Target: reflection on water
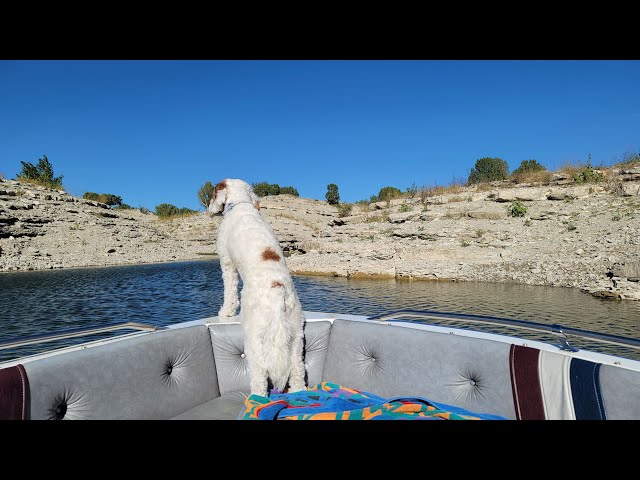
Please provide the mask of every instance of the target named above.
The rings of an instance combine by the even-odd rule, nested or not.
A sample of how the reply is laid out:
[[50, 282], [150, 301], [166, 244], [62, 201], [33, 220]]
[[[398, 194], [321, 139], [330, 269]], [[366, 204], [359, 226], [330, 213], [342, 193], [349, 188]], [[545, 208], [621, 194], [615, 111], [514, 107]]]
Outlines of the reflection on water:
[[[176, 263], [0, 274], [0, 339], [86, 326], [103, 325], [129, 321], [165, 325], [217, 315], [223, 294], [219, 262], [215, 260]], [[403, 309], [433, 310], [505, 317], [550, 324], [557, 323], [577, 328], [640, 338], [640, 302], [616, 301], [598, 299], [574, 289], [474, 282], [397, 282], [393, 280], [353, 280], [325, 277], [293, 277], [305, 310], [370, 315]]]

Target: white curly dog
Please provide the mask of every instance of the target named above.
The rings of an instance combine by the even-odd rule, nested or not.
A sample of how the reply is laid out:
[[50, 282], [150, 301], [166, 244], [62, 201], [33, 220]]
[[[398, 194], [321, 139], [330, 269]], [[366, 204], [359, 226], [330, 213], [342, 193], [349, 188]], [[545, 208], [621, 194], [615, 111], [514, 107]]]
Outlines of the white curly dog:
[[[268, 377], [277, 390], [283, 391], [289, 379], [290, 392], [305, 390], [305, 369], [303, 357], [304, 316], [301, 305], [279, 243], [274, 231], [259, 212], [259, 199], [249, 184], [239, 179], [226, 179], [217, 184], [208, 208], [210, 215], [222, 213], [223, 219], [218, 228], [217, 241], [217, 251], [220, 261], [224, 286], [224, 301], [219, 313], [220, 322], [229, 321], [240, 305], [240, 318], [244, 334], [245, 350], [249, 367], [251, 393], [267, 397]], [[243, 282], [240, 304], [238, 300], [238, 272]]]

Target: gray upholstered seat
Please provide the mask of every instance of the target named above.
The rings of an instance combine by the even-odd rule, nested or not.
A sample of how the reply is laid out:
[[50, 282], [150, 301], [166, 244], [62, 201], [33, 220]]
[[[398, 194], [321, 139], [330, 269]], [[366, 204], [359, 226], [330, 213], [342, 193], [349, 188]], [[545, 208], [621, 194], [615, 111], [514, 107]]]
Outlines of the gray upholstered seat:
[[247, 392], [236, 391], [234, 392], [229, 392], [221, 396], [199, 405], [173, 418], [173, 420], [236, 420], [243, 408], [244, 401], [247, 396]]
[[[333, 323], [326, 321], [307, 322], [305, 326], [305, 363], [309, 387], [325, 381], [376, 394], [386, 398], [396, 396], [417, 396], [483, 413], [497, 414], [509, 418], [527, 418], [526, 409], [547, 418], [578, 418], [575, 401], [590, 398], [608, 418], [640, 419], [640, 373], [629, 369], [577, 360], [559, 352], [549, 352], [487, 339], [472, 338], [386, 324], [336, 319]], [[241, 326], [237, 324], [211, 324], [154, 332], [84, 349], [24, 362], [24, 367], [30, 388], [30, 398], [26, 407], [28, 419], [174, 419], [178, 420], [237, 419], [249, 392], [249, 377]], [[595, 394], [584, 389], [594, 385], [598, 370], [600, 386]], [[590, 414], [583, 401], [580, 410]], [[589, 377], [575, 376], [585, 371]]]

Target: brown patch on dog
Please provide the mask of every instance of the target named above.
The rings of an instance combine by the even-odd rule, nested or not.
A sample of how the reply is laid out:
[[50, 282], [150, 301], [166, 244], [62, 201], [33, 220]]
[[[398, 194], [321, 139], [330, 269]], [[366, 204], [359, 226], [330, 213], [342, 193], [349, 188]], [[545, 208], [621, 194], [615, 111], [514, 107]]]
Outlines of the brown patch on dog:
[[255, 205], [258, 210], [260, 210], [260, 203], [258, 202], [257, 201]]
[[216, 195], [218, 191], [226, 188], [227, 187], [226, 180], [223, 180], [216, 185], [215, 189]]
[[281, 287], [285, 287], [284, 286], [281, 282], [277, 281], [273, 281], [271, 285], [271, 288]]
[[265, 261], [270, 260], [275, 261], [279, 261], [280, 257], [272, 248], [268, 247], [262, 253], [262, 259]]

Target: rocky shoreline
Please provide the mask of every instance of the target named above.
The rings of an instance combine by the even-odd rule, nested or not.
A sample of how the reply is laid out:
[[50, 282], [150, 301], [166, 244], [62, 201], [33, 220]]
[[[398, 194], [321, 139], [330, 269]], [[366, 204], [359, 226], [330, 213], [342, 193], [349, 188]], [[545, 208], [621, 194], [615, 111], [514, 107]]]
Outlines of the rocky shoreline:
[[[626, 169], [610, 169], [605, 183], [574, 185], [570, 178], [555, 174], [552, 184], [539, 186], [498, 181], [489, 185], [460, 188], [424, 198], [417, 196], [355, 207], [349, 216], [340, 218], [336, 208], [322, 201], [282, 195], [262, 198], [261, 211], [273, 227], [287, 256], [287, 262], [292, 273], [303, 275], [332, 275], [353, 278], [394, 278], [402, 280], [518, 282], [526, 284], [574, 287], [604, 298], [640, 300], [640, 167]], [[221, 218], [201, 214], [166, 220], [136, 210], [114, 210], [103, 204], [71, 196], [66, 192], [25, 185], [15, 181], [0, 181], [0, 272], [190, 260], [215, 253], [215, 234]], [[511, 217], [509, 207], [516, 200], [526, 207], [525, 217]]]

